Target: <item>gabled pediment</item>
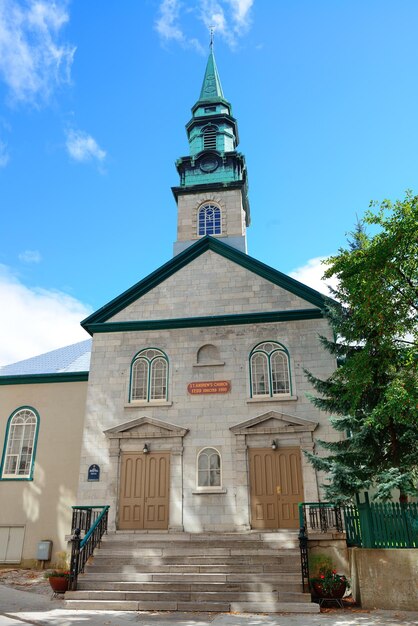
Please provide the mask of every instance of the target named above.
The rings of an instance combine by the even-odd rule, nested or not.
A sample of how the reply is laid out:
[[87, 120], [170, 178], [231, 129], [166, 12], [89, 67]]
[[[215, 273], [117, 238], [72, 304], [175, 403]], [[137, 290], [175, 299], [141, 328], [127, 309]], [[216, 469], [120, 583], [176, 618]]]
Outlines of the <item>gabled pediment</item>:
[[231, 432], [237, 435], [268, 434], [273, 434], [293, 432], [313, 432], [317, 426], [319, 422], [303, 418], [272, 410], [270, 411], [245, 421], [241, 422], [230, 428]]
[[[248, 289], [248, 284], [262, 285], [271, 300], [263, 304], [259, 301], [254, 302], [250, 297], [243, 314], [262, 315], [273, 315], [273, 319], [262, 318], [261, 321], [279, 321], [293, 319], [316, 319], [323, 316], [322, 310], [329, 298], [223, 242], [211, 236], [205, 236], [80, 323], [89, 333], [134, 330], [147, 330], [157, 324], [159, 328], [188, 327], [194, 324], [187, 321], [204, 319], [204, 325], [214, 325], [207, 322], [206, 318], [226, 314], [226, 310], [219, 309], [219, 298], [222, 293], [219, 289], [216, 275], [206, 267], [209, 261], [221, 277], [234, 272], [244, 288]], [[207, 273], [209, 277], [206, 290], [207, 298], [203, 304], [194, 303], [193, 317], [184, 318], [184, 305], [181, 301], [176, 308], [173, 303], [173, 295], [178, 293], [178, 280], [181, 278], [186, 286], [186, 296], [189, 297], [188, 286], [194, 286], [197, 279], [202, 287]], [[237, 313], [231, 323], [250, 323], [254, 321], [241, 320]], [[158, 309], [161, 313], [161, 318], [155, 319], [154, 300], [158, 303]], [[181, 307], [181, 314], [177, 309]], [[194, 291], [189, 296], [193, 297]]]
[[184, 437], [189, 430], [177, 425], [150, 417], [144, 416], [121, 424], [110, 429], [105, 430], [104, 433], [109, 439], [149, 438]]

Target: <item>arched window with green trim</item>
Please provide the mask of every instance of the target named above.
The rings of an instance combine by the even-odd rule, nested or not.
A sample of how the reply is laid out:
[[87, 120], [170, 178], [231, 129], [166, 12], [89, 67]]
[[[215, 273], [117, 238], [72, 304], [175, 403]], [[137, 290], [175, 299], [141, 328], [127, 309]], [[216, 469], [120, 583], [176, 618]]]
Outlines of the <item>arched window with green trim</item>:
[[130, 401], [143, 401], [147, 402], [167, 400], [168, 384], [168, 359], [164, 352], [155, 348], [147, 348], [139, 352], [134, 358], [131, 365], [130, 392]]
[[272, 397], [284, 395], [291, 395], [291, 382], [289, 364], [289, 356], [285, 347], [277, 342], [264, 342], [255, 346], [250, 354], [250, 379], [251, 397]]
[[33, 475], [33, 471], [36, 449], [37, 438], [39, 426], [39, 416], [35, 409], [25, 406], [15, 410], [9, 418], [6, 433], [1, 468], [1, 479], [21, 479], [31, 480]]

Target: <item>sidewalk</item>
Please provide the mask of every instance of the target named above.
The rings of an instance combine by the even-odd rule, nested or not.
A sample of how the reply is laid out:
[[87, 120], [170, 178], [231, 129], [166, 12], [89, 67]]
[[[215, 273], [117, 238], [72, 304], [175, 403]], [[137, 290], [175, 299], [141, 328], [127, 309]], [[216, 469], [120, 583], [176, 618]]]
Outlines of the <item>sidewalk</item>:
[[255, 614], [257, 615], [239, 614], [185, 613], [154, 613], [86, 611], [78, 611], [63, 609], [63, 599], [51, 599], [45, 596], [0, 585], [0, 626], [25, 626], [29, 625], [44, 626], [162, 626], [316, 626], [418, 626], [418, 613], [377, 611], [371, 612], [338, 611], [316, 615]]

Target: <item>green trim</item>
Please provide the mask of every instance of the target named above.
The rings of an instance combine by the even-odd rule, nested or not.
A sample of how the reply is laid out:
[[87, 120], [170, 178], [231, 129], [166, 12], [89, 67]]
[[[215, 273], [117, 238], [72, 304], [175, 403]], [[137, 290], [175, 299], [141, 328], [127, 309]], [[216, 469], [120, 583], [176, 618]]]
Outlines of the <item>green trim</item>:
[[154, 360], [158, 358], [163, 358], [159, 355], [155, 356], [154, 358], [150, 360], [145, 357], [140, 357], [141, 353], [145, 352], [148, 350], [155, 350], [161, 353], [165, 360], [167, 365], [166, 378], [166, 389], [165, 400], [168, 401], [168, 393], [169, 371], [169, 360], [167, 355], [164, 351], [159, 348], [155, 347], [148, 347], [142, 349], [136, 353], [131, 362], [130, 369], [129, 389], [128, 402], [133, 402], [131, 397], [132, 383], [133, 366], [136, 361], [141, 358], [148, 363], [147, 376], [147, 397], [143, 402], [148, 402], [152, 404], [154, 399], [150, 399], [152, 366], [151, 366]]
[[94, 323], [84, 326], [90, 334], [99, 333], [141, 331], [172, 329], [221, 326], [279, 322], [319, 319], [324, 317], [323, 312], [319, 309], [302, 309], [298, 310], [280, 311], [225, 315], [219, 316], [211, 316], [157, 320], [118, 322]]
[[[205, 236], [135, 285], [82, 321], [81, 325], [91, 334], [98, 331], [93, 325], [105, 322], [164, 281], [207, 251], [210, 250], [290, 292], [322, 309], [330, 299], [317, 291], [280, 272], [211, 236]], [[133, 322], [142, 324], [146, 322]], [[228, 316], [232, 319], [236, 316]], [[250, 323], [248, 322], [236, 322], [240, 323]]]
[[[0, 481], [33, 481], [34, 464], [36, 455], [38, 437], [39, 431], [40, 417], [38, 412], [34, 407], [27, 405], [23, 405], [14, 410], [10, 415], [7, 423], [2, 456], [0, 467]], [[9, 477], [3, 478], [3, 471], [9, 435], [10, 424], [14, 416], [21, 410], [29, 410], [35, 414], [36, 418], [36, 425], [34, 438], [30, 472], [28, 476], [17, 477]]]
[[[177, 203], [179, 195], [195, 194], [199, 194], [216, 190], [224, 191], [230, 189], [240, 189], [245, 191], [246, 185], [246, 180], [239, 180], [237, 181], [233, 181], [222, 183], [209, 183], [186, 186], [178, 186], [170, 188]], [[185, 159], [191, 160], [190, 157], [185, 157]]]
[[68, 372], [45, 374], [10, 375], [2, 376], [0, 370], [0, 385], [32, 384], [47, 383], [83, 382], [88, 380], [89, 371], [77, 372]]

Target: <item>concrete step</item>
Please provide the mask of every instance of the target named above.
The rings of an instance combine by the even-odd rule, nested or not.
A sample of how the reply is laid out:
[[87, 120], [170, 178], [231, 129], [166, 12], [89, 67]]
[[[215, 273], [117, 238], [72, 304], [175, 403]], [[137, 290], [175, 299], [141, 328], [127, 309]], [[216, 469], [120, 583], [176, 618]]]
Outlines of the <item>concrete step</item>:
[[319, 604], [299, 602], [224, 602], [207, 602], [203, 600], [196, 602], [168, 601], [157, 601], [109, 600], [91, 600], [65, 599], [65, 608], [84, 610], [145, 611], [219, 612], [272, 613], [278, 612], [282, 613], [320, 613]]
[[117, 580], [108, 581], [92, 579], [87, 579], [80, 577], [78, 583], [78, 591], [155, 591], [188, 592], [198, 593], [207, 592], [259, 592], [266, 593], [270, 592], [281, 593], [285, 593], [289, 595], [302, 593], [302, 585], [299, 583], [275, 582], [270, 581], [258, 582], [254, 581], [248, 582], [206, 582], [204, 583], [187, 581], [169, 582], [126, 581], [122, 582]]
[[264, 554], [254, 553], [215, 555], [210, 553], [192, 554], [183, 554], [185, 553], [155, 555], [145, 554], [137, 550], [133, 550], [129, 552], [123, 553], [119, 551], [104, 551], [100, 550], [94, 557], [94, 563], [97, 565], [104, 563], [113, 563], [122, 562], [127, 564], [132, 563], [156, 563], [165, 564], [176, 563], [180, 564], [186, 562], [191, 564], [198, 563], [212, 564], [221, 563], [262, 563], [266, 562], [288, 564], [296, 567], [300, 567], [298, 560], [298, 554], [289, 554], [285, 551]]
[[[193, 591], [124, 591], [112, 591], [94, 590], [84, 591], [79, 590], [67, 592], [65, 597], [69, 600], [106, 600], [163, 601], [193, 602], [206, 601], [217, 602], [224, 601], [233, 602], [237, 601], [244, 602], [274, 602], [286, 599], [286, 593], [259, 591], [249, 591], [245, 592], [229, 591], [207, 591], [203, 592]], [[310, 599], [310, 595], [302, 593], [293, 593], [291, 598], [287, 596], [293, 602], [306, 602]]]
[[295, 555], [299, 554], [299, 547], [284, 547], [280, 545], [269, 546], [261, 543], [253, 544], [246, 543], [224, 544], [220, 546], [215, 544], [207, 544], [202, 542], [201, 544], [191, 543], [180, 543], [160, 545], [140, 544], [111, 544], [103, 543], [100, 549], [95, 553], [99, 556], [119, 555], [122, 556], [130, 555], [141, 556], [157, 556], [198, 555], [205, 554], [213, 556], [244, 556], [249, 555], [260, 556], [283, 555]]
[[279, 563], [244, 563], [236, 565], [232, 563], [219, 563], [208, 565], [204, 563], [187, 565], [183, 563], [165, 563], [161, 564], [140, 562], [134, 563], [122, 563], [110, 563], [105, 565], [95, 564], [94, 571], [98, 573], [119, 571], [124, 572], [135, 572], [142, 573], [154, 572], [158, 573], [165, 572], [192, 572], [223, 573], [246, 572], [259, 573], [266, 572], [289, 573], [298, 572], [298, 569], [289, 565], [283, 565]]
[[213, 583], [240, 583], [242, 582], [251, 584], [278, 583], [283, 584], [283, 583], [300, 585], [301, 577], [299, 573], [276, 573], [272, 572], [260, 573], [246, 572], [218, 573], [196, 572], [190, 573], [132, 572], [97, 572], [93, 570], [81, 576], [79, 580], [85, 582], [91, 580], [113, 582], [111, 581], [128, 582], [133, 582], [196, 583], [204, 584]]
[[167, 531], [119, 530], [113, 532], [109, 531], [104, 535], [104, 539], [124, 540], [143, 541], [147, 542], [156, 540], [160, 541], [187, 541], [191, 540], [198, 541], [212, 541], [216, 543], [224, 541], [272, 541], [290, 537], [298, 537], [299, 530], [295, 529], [276, 529], [278, 530], [264, 531], [222, 532], [223, 533], [213, 532], [192, 533], [182, 532], [178, 532], [172, 533]]

